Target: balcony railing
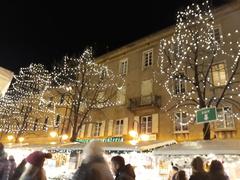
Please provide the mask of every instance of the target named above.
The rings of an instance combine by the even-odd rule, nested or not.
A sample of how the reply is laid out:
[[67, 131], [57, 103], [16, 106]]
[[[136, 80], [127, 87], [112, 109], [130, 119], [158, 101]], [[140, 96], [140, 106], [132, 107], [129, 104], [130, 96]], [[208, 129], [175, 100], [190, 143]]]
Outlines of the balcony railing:
[[129, 109], [133, 109], [141, 107], [149, 106], [154, 107], [160, 107], [160, 96], [156, 96], [150, 95], [148, 96], [143, 96], [135, 98], [130, 98], [129, 101]]

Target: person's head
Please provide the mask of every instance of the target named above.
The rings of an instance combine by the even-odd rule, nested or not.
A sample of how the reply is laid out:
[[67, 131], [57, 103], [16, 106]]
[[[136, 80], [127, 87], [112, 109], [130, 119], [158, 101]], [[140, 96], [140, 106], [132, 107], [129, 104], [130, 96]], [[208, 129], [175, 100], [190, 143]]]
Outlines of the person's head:
[[49, 159], [52, 158], [52, 154], [50, 153], [44, 153], [41, 151], [36, 151], [32, 153], [25, 159], [27, 163], [29, 163], [34, 166], [37, 167], [42, 168], [44, 163], [45, 159]]
[[118, 170], [123, 167], [125, 166], [125, 161], [123, 157], [121, 156], [115, 156], [111, 158], [111, 162], [112, 170], [116, 175], [118, 171]]
[[15, 161], [14, 156], [12, 155], [10, 155], [9, 158], [10, 161]]
[[172, 166], [172, 170], [175, 172], [178, 172], [179, 170], [180, 169], [176, 166]]
[[204, 163], [201, 157], [197, 156], [199, 157], [194, 158], [192, 162], [191, 163], [192, 168], [193, 172], [204, 172]]
[[215, 173], [224, 174], [224, 170], [223, 166], [221, 162], [217, 160], [213, 160], [211, 163], [209, 170], [210, 173]]
[[83, 156], [86, 161], [87, 161], [93, 157], [103, 157], [103, 154], [104, 152], [101, 146], [100, 142], [96, 141], [92, 141], [90, 142], [84, 147], [83, 152]]
[[178, 170], [177, 176], [177, 180], [187, 180], [185, 171], [181, 170], [179, 172]]

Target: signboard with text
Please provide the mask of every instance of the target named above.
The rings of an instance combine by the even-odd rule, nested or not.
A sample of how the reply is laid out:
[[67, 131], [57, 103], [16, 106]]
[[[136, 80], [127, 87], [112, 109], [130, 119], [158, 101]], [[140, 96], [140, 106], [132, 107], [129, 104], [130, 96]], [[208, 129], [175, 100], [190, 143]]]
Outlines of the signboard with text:
[[196, 116], [196, 121], [198, 124], [212, 122], [212, 121], [216, 121], [217, 119], [217, 112], [216, 107], [213, 107], [209, 108], [204, 108], [197, 111]]

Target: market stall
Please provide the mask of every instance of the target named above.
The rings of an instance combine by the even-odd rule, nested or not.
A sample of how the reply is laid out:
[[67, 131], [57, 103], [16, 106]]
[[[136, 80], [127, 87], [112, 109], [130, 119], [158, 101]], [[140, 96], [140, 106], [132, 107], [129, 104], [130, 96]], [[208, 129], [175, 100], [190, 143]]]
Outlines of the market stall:
[[156, 157], [157, 162], [159, 165], [159, 172], [164, 179], [166, 178], [171, 168], [172, 164], [176, 165], [187, 172], [188, 176], [192, 173], [190, 165], [193, 158], [197, 156], [201, 156], [204, 160], [206, 164], [206, 168], [208, 167], [212, 160], [216, 159], [221, 161], [223, 163], [226, 173], [229, 175], [230, 179], [239, 180], [240, 178], [240, 140], [213, 140], [211, 141], [204, 141], [184, 142], [160, 148], [153, 151], [153, 153]]
[[[13, 154], [16, 160], [17, 164], [21, 162], [22, 159], [35, 150], [40, 150], [53, 153], [53, 158], [46, 161], [44, 166], [48, 179], [63, 180], [67, 180], [71, 178], [76, 169], [80, 164], [82, 160], [82, 151], [87, 142], [85, 143], [80, 143], [74, 142], [76, 143], [56, 144], [50, 144], [34, 145], [24, 144], [12, 146], [6, 146], [6, 150], [9, 155]], [[130, 163], [134, 168], [135, 172], [137, 175], [137, 180], [146, 180], [159, 179], [159, 176], [156, 158], [151, 152], [153, 149], [171, 145], [172, 144], [176, 144], [176, 141], [148, 141], [144, 142], [140, 142], [136, 145], [132, 145], [127, 142], [102, 142], [100, 143], [105, 151], [104, 155], [106, 160], [110, 163], [111, 158], [116, 155], [120, 155], [124, 157], [126, 161], [126, 163]]]

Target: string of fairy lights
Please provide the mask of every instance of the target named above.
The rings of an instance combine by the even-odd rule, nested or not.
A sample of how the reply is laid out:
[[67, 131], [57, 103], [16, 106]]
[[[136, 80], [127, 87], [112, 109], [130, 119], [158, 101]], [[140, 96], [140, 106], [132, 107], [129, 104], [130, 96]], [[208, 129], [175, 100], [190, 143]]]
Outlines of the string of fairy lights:
[[[121, 90], [125, 82], [122, 76], [114, 74], [108, 67], [94, 62], [95, 60], [92, 55], [92, 49], [88, 48], [79, 58], [73, 58], [65, 57], [62, 65], [54, 67], [52, 72], [47, 71], [44, 66], [40, 64], [31, 64], [29, 67], [21, 68], [18, 75], [14, 75], [14, 81], [5, 96], [0, 101], [0, 128], [1, 132], [12, 133], [23, 133], [27, 131], [45, 131], [49, 129], [58, 127], [62, 120], [65, 115], [70, 117], [64, 117], [68, 119], [75, 116], [70, 113], [64, 115], [58, 112], [58, 108], [66, 108], [79, 106], [79, 114], [84, 113], [90, 109], [97, 109], [116, 105], [119, 103], [114, 100], [115, 95], [118, 90]], [[87, 116], [88, 120], [92, 120], [90, 116]]]
[[[161, 40], [159, 50], [159, 69], [154, 72], [154, 78], [156, 83], [160, 86], [165, 87], [169, 95], [168, 101], [161, 109], [169, 114], [173, 120], [175, 119], [172, 115], [172, 110], [180, 112], [185, 112], [189, 118], [187, 122], [181, 122], [182, 125], [186, 125], [194, 121], [196, 112], [200, 107], [201, 109], [200, 102], [202, 100], [206, 107], [211, 106], [222, 105], [225, 103], [230, 103], [236, 106], [240, 107], [234, 102], [234, 98], [239, 98], [240, 94], [240, 82], [239, 84], [236, 77], [239, 70], [240, 54], [239, 31], [236, 29], [233, 33], [229, 33], [224, 37], [221, 35], [219, 40], [215, 35], [215, 30], [214, 17], [208, 2], [207, 1], [199, 5], [194, 3], [186, 8], [184, 11], [178, 12], [177, 17], [177, 21], [174, 34], [170, 38]], [[212, 66], [217, 63], [221, 62], [225, 59], [229, 71], [222, 90], [218, 90], [218, 94], [215, 90], [212, 77]], [[231, 115], [239, 120], [240, 118], [239, 113], [235, 112]], [[226, 90], [224, 92], [224, 86], [226, 86]], [[175, 88], [178, 88], [176, 93]]]

